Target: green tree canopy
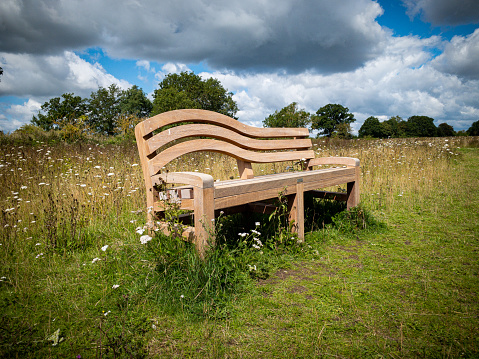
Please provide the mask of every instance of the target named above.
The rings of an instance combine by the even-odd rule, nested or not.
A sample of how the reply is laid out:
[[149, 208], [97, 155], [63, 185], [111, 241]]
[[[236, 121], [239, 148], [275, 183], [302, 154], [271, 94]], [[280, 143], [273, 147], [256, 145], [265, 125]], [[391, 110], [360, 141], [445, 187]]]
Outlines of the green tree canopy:
[[179, 74], [168, 74], [159, 85], [159, 89], [155, 90], [154, 95], [152, 115], [154, 115], [172, 110], [186, 108], [194, 108], [208, 110], [224, 114], [234, 118], [238, 109], [236, 102], [232, 98], [233, 94], [225, 89], [217, 79], [210, 78], [206, 80], [202, 80], [200, 76], [196, 75], [192, 72], [183, 72]]
[[403, 120], [400, 116], [394, 116], [387, 120], [381, 123], [382, 129], [383, 132], [385, 137], [394, 137], [392, 138], [406, 137], [407, 135], [407, 122]]
[[89, 101], [89, 106], [88, 123], [91, 129], [98, 133], [108, 135], [114, 135], [117, 124], [117, 120], [121, 113], [121, 107], [120, 109], [122, 91], [117, 85], [113, 84], [106, 88], [100, 87], [96, 92], [92, 92]]
[[350, 124], [355, 121], [354, 115], [351, 113], [349, 113], [349, 109], [338, 104], [329, 104], [325, 106], [320, 108], [312, 118], [312, 122], [311, 129], [321, 130], [318, 135], [325, 135], [329, 137], [336, 131], [339, 124]]
[[141, 118], [148, 117], [153, 107], [152, 103], [147, 97], [143, 90], [136, 85], [135, 85], [130, 88], [122, 92], [120, 100], [120, 113], [127, 115], [133, 115]]
[[470, 136], [479, 136], [479, 121], [475, 121], [467, 131], [467, 134]]
[[368, 137], [366, 136], [377, 138], [382, 138], [386, 137], [386, 135], [383, 127], [378, 118], [371, 116], [365, 120], [358, 133], [360, 138], [364, 137]]
[[76, 96], [72, 93], [66, 93], [58, 97], [53, 98], [41, 105], [41, 111], [45, 113], [43, 115], [40, 111], [37, 116], [33, 116], [31, 123], [44, 129], [43, 130], [48, 131], [55, 128], [57, 129], [61, 129], [68, 124], [75, 124], [80, 117], [84, 116], [87, 112], [87, 101], [79, 96]]
[[408, 136], [413, 137], [433, 137], [437, 136], [437, 128], [434, 124], [434, 119], [426, 116], [411, 116], [407, 121], [407, 132]]
[[442, 123], [438, 125], [437, 131], [437, 135], [440, 137], [446, 137], [455, 136], [456, 134], [453, 127], [446, 123]]
[[286, 127], [290, 128], [297, 127], [308, 127], [311, 121], [311, 115], [303, 109], [299, 110], [296, 102], [294, 102], [289, 105], [269, 116], [263, 121], [263, 127]]

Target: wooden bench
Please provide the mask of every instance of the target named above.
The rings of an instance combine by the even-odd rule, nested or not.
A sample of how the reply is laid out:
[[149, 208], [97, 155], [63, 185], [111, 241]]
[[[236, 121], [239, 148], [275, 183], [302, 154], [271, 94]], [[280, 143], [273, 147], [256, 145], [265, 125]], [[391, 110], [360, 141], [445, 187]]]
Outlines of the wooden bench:
[[[138, 124], [135, 129], [135, 133], [146, 187], [149, 223], [157, 224], [167, 233], [166, 223], [161, 222], [165, 209], [164, 198], [175, 198], [179, 203], [179, 208], [193, 211], [193, 227], [187, 227], [181, 234], [194, 242], [199, 253], [203, 255], [208, 245], [215, 244], [211, 235], [215, 217], [222, 211], [229, 213], [252, 210], [266, 211], [269, 205], [267, 201], [278, 197], [280, 192], [284, 193], [288, 200], [289, 219], [300, 240], [304, 239], [304, 192], [310, 191], [315, 197], [334, 198], [346, 201], [348, 209], [359, 204], [359, 184], [360, 174], [359, 159], [340, 157], [315, 158], [308, 129], [304, 128], [257, 128], [249, 126], [222, 114], [203, 110], [188, 109], [171, 111], [154, 116]], [[211, 151], [229, 155], [236, 158], [240, 179], [215, 182], [211, 175], [198, 172], [165, 172], [164, 167], [171, 161], [183, 155], [198, 151]], [[299, 161], [302, 167], [301, 171], [255, 176], [253, 172], [252, 163], [271, 163], [285, 161]], [[335, 186], [347, 183], [347, 193], [319, 192], [318, 189]], [[162, 192], [156, 187], [161, 183], [176, 184], [173, 188]], [[342, 165], [339, 167], [312, 170], [317, 165]]]

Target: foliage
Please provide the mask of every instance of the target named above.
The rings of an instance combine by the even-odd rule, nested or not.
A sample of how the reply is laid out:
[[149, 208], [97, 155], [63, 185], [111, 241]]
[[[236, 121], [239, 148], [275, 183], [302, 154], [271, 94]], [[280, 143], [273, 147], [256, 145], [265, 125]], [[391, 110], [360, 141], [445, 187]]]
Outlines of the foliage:
[[475, 121], [467, 131], [467, 134], [470, 136], [479, 136], [479, 121]]
[[312, 123], [311, 128], [314, 130], [320, 130], [319, 135], [325, 135], [330, 138], [337, 129], [339, 124], [350, 124], [355, 121], [354, 115], [348, 112], [349, 109], [338, 104], [329, 104], [322, 107], [312, 117]]
[[411, 116], [407, 121], [407, 132], [408, 136], [413, 137], [435, 137], [437, 134], [437, 129], [434, 123], [434, 119], [427, 116]]
[[88, 123], [92, 129], [94, 129], [96, 133], [107, 135], [112, 135], [116, 134], [115, 130], [117, 121], [121, 111], [121, 101], [122, 91], [117, 85], [113, 84], [106, 88], [100, 87], [96, 92], [92, 92], [89, 101], [89, 106]]
[[451, 137], [456, 135], [456, 133], [454, 130], [453, 126], [451, 126], [446, 123], [442, 123], [438, 125], [437, 131], [437, 135], [440, 137]]
[[303, 109], [298, 109], [298, 106], [296, 102], [294, 102], [289, 105], [269, 116], [263, 121], [263, 127], [278, 128], [276, 127], [299, 128], [304, 128], [309, 126], [311, 122], [311, 115]]
[[159, 84], [159, 89], [155, 90], [154, 95], [152, 115], [154, 115], [172, 110], [186, 108], [191, 108], [208, 110], [224, 114], [234, 118], [238, 109], [237, 105], [232, 98], [233, 94], [225, 89], [217, 79], [211, 78], [204, 80], [198, 75], [191, 72], [183, 72], [179, 74], [168, 74]]
[[133, 85], [132, 87], [122, 92], [120, 99], [120, 111], [123, 116], [134, 116], [138, 118], [144, 118], [149, 116], [153, 106], [151, 102], [147, 97], [143, 90], [138, 87], [137, 85]]
[[43, 130], [48, 131], [52, 129], [61, 129], [68, 124], [75, 125], [80, 119], [83, 116], [87, 113], [87, 102], [79, 96], [76, 96], [72, 93], [66, 93], [59, 97], [55, 97], [44, 103], [41, 107], [41, 111], [46, 112], [46, 115], [39, 112], [37, 116], [33, 116], [32, 120], [32, 124], [41, 127]]
[[369, 137], [378, 138], [382, 138], [386, 137], [383, 128], [378, 118], [374, 117], [370, 116], [372, 117], [367, 118], [361, 127], [359, 131], [359, 136], [360, 138]]

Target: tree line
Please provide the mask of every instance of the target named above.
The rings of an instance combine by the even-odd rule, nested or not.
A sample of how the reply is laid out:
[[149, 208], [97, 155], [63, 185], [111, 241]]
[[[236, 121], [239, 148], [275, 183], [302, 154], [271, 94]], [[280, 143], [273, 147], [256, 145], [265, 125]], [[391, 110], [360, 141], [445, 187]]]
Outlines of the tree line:
[[126, 90], [121, 90], [117, 85], [113, 84], [106, 88], [101, 87], [87, 98], [76, 96], [72, 93], [66, 93], [58, 97], [53, 98], [43, 104], [38, 114], [32, 118], [31, 123], [46, 131], [58, 130], [70, 133], [87, 132], [111, 136], [131, 132], [136, 124], [143, 119], [167, 111], [184, 108], [195, 108], [215, 111], [235, 118], [238, 107], [232, 97], [232, 93], [227, 91], [217, 79], [202, 80], [201, 77], [191, 72], [183, 72], [179, 74], [168, 74], [159, 84], [159, 88], [154, 91], [152, 102], [142, 89], [135, 85]]
[[[38, 126], [47, 131], [55, 129], [73, 135], [87, 132], [110, 136], [132, 132], [135, 125], [143, 119], [171, 110], [186, 108], [203, 109], [218, 112], [237, 119], [238, 106], [233, 99], [233, 94], [227, 91], [217, 79], [211, 78], [204, 80], [192, 72], [183, 72], [179, 74], [168, 74], [159, 84], [153, 95], [153, 102], [149, 99], [142, 89], [135, 85], [124, 91], [114, 84], [106, 88], [101, 87], [87, 98], [76, 96], [71, 92], [51, 99], [43, 104], [38, 114], [32, 118], [32, 124]], [[317, 136], [337, 137], [344, 139], [353, 138], [351, 124], [357, 120], [348, 108], [338, 104], [328, 104], [311, 113], [299, 108], [298, 103], [294, 102], [264, 118], [263, 127], [304, 127], [317, 132]], [[359, 130], [359, 138], [418, 137], [453, 136], [457, 135], [479, 135], [479, 121], [474, 122], [469, 130], [456, 133], [451, 125], [443, 123], [436, 127], [432, 118], [425, 116], [411, 116], [406, 121], [397, 115], [381, 123], [376, 117], [368, 117]]]

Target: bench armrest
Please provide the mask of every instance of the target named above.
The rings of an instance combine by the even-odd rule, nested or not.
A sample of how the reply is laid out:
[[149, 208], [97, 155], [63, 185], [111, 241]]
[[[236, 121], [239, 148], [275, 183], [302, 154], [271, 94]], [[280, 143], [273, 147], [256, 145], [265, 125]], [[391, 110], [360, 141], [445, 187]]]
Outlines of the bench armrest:
[[185, 184], [200, 188], [210, 188], [214, 187], [214, 180], [212, 176], [207, 174], [195, 172], [170, 172], [166, 173], [162, 173], [151, 177], [154, 184], [160, 180], [161, 180], [167, 183], [176, 183]]
[[356, 158], [346, 157], [324, 157], [320, 158], [315, 158], [310, 160], [308, 164], [308, 167], [310, 167], [318, 165], [332, 165], [330, 164], [345, 165], [351, 167], [359, 167], [360, 165], [360, 160]]

